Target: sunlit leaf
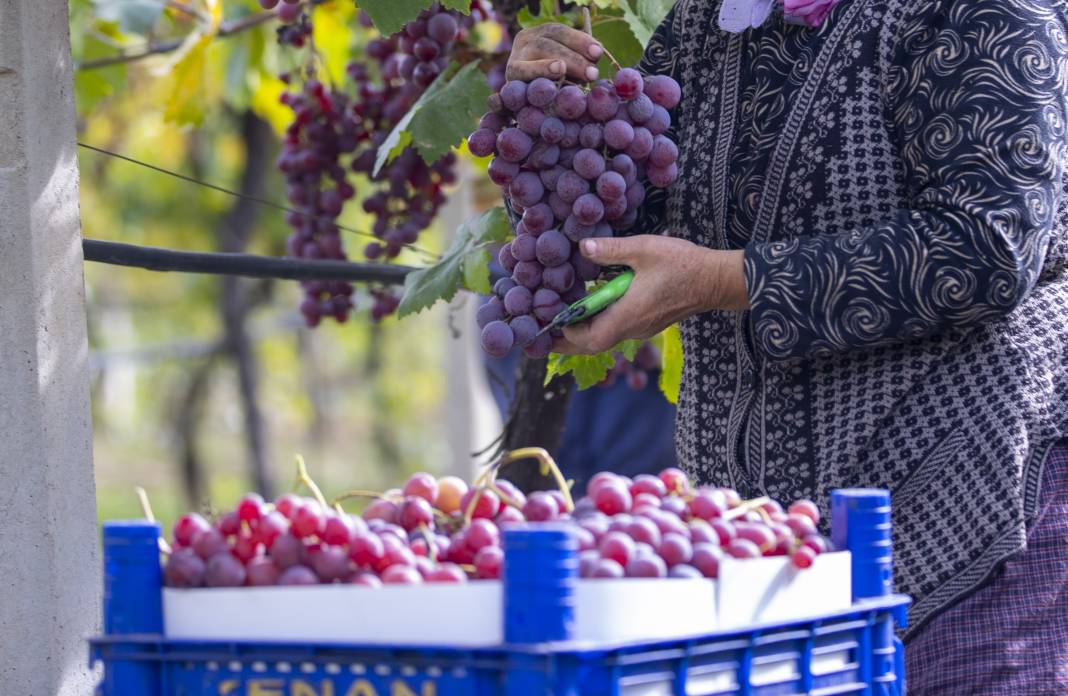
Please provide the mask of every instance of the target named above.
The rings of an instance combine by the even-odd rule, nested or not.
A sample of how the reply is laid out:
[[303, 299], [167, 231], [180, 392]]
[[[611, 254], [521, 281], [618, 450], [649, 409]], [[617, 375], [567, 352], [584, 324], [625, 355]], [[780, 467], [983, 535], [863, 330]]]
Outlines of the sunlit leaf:
[[674, 4], [675, 0], [623, 0], [624, 17], [641, 47], [647, 45], [653, 33], [669, 12]]
[[317, 52], [323, 59], [322, 64], [333, 83], [342, 83], [345, 78], [347, 65], [352, 59], [352, 43], [353, 35], [350, 20], [354, 10], [350, 2], [332, 2], [316, 6], [313, 11], [312, 21], [314, 42]]
[[385, 163], [403, 151], [405, 134], [410, 138], [410, 143], [427, 163], [434, 163], [466, 138], [484, 111], [486, 100], [491, 93], [485, 76], [479, 69], [476, 61], [459, 68], [453, 63], [436, 79], [396, 126], [378, 149], [374, 172], [378, 172]]
[[283, 134], [293, 118], [293, 111], [279, 102], [279, 98], [286, 88], [285, 84], [276, 76], [266, 71], [260, 71], [256, 77], [251, 80], [252, 84], [250, 106], [255, 113], [270, 123], [272, 127], [279, 135]]
[[164, 119], [182, 125], [190, 124], [197, 125], [203, 121], [205, 105], [204, 94], [205, 75], [207, 63], [207, 52], [213, 37], [209, 35], [203, 35], [172, 68], [168, 79], [169, 85], [169, 95], [164, 106]]
[[123, 33], [142, 35], [148, 34], [155, 26], [162, 14], [164, 3], [160, 0], [94, 0], [94, 6], [98, 17], [106, 21], [117, 23]]
[[449, 9], [458, 11], [465, 15], [470, 14], [471, 4], [470, 0], [440, 0], [441, 5]]
[[679, 328], [677, 324], [669, 327], [656, 337], [656, 342], [661, 358], [661, 367], [658, 386], [668, 401], [673, 404], [678, 403], [684, 361], [683, 350]]
[[[636, 65], [641, 58], [643, 45], [635, 36], [631, 24], [621, 18], [613, 17], [602, 17], [592, 25], [593, 34], [604, 46], [609, 53], [624, 67]], [[613, 77], [617, 69], [606, 54], [599, 62], [598, 67], [603, 77]]]
[[590, 355], [571, 355], [551, 354], [547, 362], [546, 385], [554, 376], [570, 374], [574, 378], [579, 389], [586, 389], [602, 382], [616, 362], [612, 351]]
[[489, 266], [491, 259], [490, 251], [485, 247], [481, 246], [473, 249], [466, 254], [463, 260], [463, 280], [465, 288], [487, 296], [491, 291]]

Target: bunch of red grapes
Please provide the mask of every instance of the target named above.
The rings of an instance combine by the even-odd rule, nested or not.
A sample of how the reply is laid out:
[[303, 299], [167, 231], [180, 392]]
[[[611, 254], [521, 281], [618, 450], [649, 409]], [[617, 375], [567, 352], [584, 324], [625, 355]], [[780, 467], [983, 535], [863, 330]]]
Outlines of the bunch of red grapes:
[[605, 237], [633, 226], [646, 195], [646, 184], [665, 189], [677, 179], [677, 146], [666, 134], [671, 124], [669, 112], [682, 98], [678, 82], [661, 74], [645, 78], [637, 71], [626, 67], [618, 72], [613, 81], [599, 80], [587, 91], [573, 84], [561, 86], [546, 78], [508, 82], [490, 100], [490, 108], [468, 140], [469, 150], [477, 156], [495, 155], [489, 167], [490, 178], [500, 186], [512, 211], [521, 217], [514, 240], [502, 247], [498, 260], [511, 277], [496, 283], [494, 297], [479, 310], [482, 349], [499, 358], [518, 345], [532, 358], [544, 357], [550, 350], [552, 335], [537, 333], [566, 306], [585, 295], [585, 283], [598, 277], [602, 269], [579, 254], [576, 244], [586, 237]]
[[165, 583], [172, 587], [222, 587], [345, 583], [364, 586], [450, 582], [500, 578], [504, 558], [501, 546], [501, 529], [511, 525], [555, 521], [569, 522], [580, 549], [580, 575], [587, 578], [657, 577], [717, 577], [722, 557], [790, 556], [798, 568], [810, 567], [817, 554], [831, 550], [830, 543], [815, 530], [820, 512], [810, 501], [797, 501], [785, 511], [773, 501], [742, 502], [734, 490], [719, 488], [691, 489], [683, 472], [669, 468], [657, 476], [641, 475], [632, 479], [608, 473], [597, 474], [589, 483], [589, 495], [571, 506], [560, 491], [522, 493], [508, 482], [500, 479], [484, 487], [470, 488], [459, 478], [414, 474], [402, 487], [377, 496], [359, 516], [328, 508], [313, 499], [286, 494], [269, 504], [256, 494], [245, 495], [234, 509], [218, 516], [212, 523], [196, 513], [182, 515], [173, 528], [173, 546], [164, 570]]
[[[335, 222], [345, 202], [356, 194], [347, 177], [352, 173], [366, 175], [375, 187], [362, 200], [363, 209], [375, 217], [372, 232], [376, 239], [364, 247], [367, 259], [396, 259], [404, 246], [415, 244], [421, 232], [431, 225], [446, 199], [443, 187], [455, 182], [456, 157], [450, 153], [429, 166], [409, 147], [372, 177], [378, 147], [440, 73], [475, 23], [490, 18], [493, 9], [482, 0], [476, 0], [468, 17], [435, 4], [394, 35], [369, 40], [366, 50], [369, 62], [348, 65], [349, 92], [338, 88], [328, 91], [315, 79], [284, 95], [282, 101], [294, 109], [294, 121], [288, 129], [279, 165], [287, 180], [289, 201], [297, 212], [286, 217], [294, 231], [288, 243], [289, 256], [307, 259], [346, 259]], [[305, 282], [301, 310], [308, 325], [315, 326], [326, 316], [344, 322], [352, 307], [352, 287], [346, 283]], [[260, 0], [288, 23], [278, 29], [281, 43], [302, 47], [311, 30], [308, 17], [297, 2]], [[372, 317], [377, 321], [395, 311], [400, 299], [387, 288], [372, 288]], [[370, 27], [370, 21], [361, 13], [361, 22]]]

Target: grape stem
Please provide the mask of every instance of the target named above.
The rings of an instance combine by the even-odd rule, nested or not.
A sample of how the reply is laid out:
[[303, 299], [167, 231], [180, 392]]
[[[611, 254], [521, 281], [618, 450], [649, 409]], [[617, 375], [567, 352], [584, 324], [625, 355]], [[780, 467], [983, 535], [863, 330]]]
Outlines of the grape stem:
[[514, 450], [507, 453], [497, 462], [493, 464], [480, 476], [479, 480], [487, 480], [492, 487], [499, 467], [512, 462], [527, 459], [534, 459], [538, 461], [541, 474], [545, 476], [551, 473], [561, 493], [565, 499], [568, 512], [574, 511], [574, 502], [570, 492], [570, 487], [555, 461], [544, 448], [536, 447], [528, 447]]
[[329, 507], [323, 494], [318, 486], [308, 473], [306, 463], [302, 455], [298, 454], [296, 457], [297, 473], [297, 480], [294, 488], [296, 489], [303, 485], [308, 488], [319, 503], [324, 509]]
[[359, 489], [353, 489], [344, 492], [336, 496], [331, 503], [334, 505], [339, 505], [341, 501], [353, 498], [366, 498], [386, 500], [392, 502], [397, 502], [392, 500], [382, 492]]
[[721, 517], [724, 521], [729, 521], [742, 516], [753, 510], [757, 510], [766, 503], [771, 502], [770, 498], [766, 496], [762, 496], [748, 501], [744, 501], [736, 507], [724, 512]]
[[[583, 23], [583, 28], [584, 32], [593, 37], [592, 28], [592, 23], [589, 8], [587, 7], [582, 7]], [[613, 64], [617, 70], [623, 69], [622, 68], [621, 64], [617, 61], [609, 50], [604, 46], [602, 41], [601, 47], [605, 55]]]
[[[152, 523], [156, 522], [156, 520], [146, 491], [143, 487], [137, 486], [135, 490], [137, 496], [145, 519]], [[159, 549], [163, 553], [169, 555], [172, 551], [171, 547], [164, 537], [161, 535], [158, 540]]]

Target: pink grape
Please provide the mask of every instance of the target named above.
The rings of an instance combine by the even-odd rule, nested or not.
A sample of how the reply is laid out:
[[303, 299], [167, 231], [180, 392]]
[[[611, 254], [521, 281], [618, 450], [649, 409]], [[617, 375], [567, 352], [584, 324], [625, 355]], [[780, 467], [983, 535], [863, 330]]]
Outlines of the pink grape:
[[656, 167], [665, 167], [676, 162], [678, 155], [678, 149], [674, 142], [665, 136], [661, 135], [654, 136], [653, 146], [648, 159], [650, 165]]
[[589, 182], [574, 171], [568, 170], [563, 173], [557, 181], [556, 186], [556, 192], [559, 197], [567, 203], [573, 203], [581, 196], [590, 190]]
[[580, 132], [579, 143], [582, 147], [586, 148], [599, 149], [604, 144], [603, 131], [603, 126], [596, 123], [590, 123], [583, 126]]
[[604, 136], [605, 144], [609, 147], [619, 151], [625, 150], [632, 144], [634, 137], [634, 129], [631, 124], [619, 119], [613, 119], [606, 124], [604, 130]]
[[550, 144], [558, 144], [565, 138], [566, 130], [564, 123], [559, 119], [553, 116], [549, 116], [542, 121], [539, 133], [543, 141]]
[[673, 163], [664, 168], [650, 167], [647, 173], [650, 183], [659, 188], [666, 188], [672, 185], [678, 179], [678, 169], [676, 164]]
[[644, 94], [640, 94], [627, 104], [627, 111], [632, 120], [636, 124], [644, 124], [652, 115], [654, 111], [654, 104], [649, 97]]
[[319, 584], [319, 580], [315, 572], [306, 566], [302, 565], [296, 565], [282, 571], [277, 580], [278, 585], [287, 586], [303, 586]]
[[633, 99], [641, 93], [644, 85], [644, 81], [642, 75], [636, 70], [632, 68], [623, 68], [616, 73], [614, 80], [614, 87], [617, 94], [622, 100], [627, 101]]
[[557, 88], [554, 82], [544, 77], [540, 77], [533, 80], [527, 87], [527, 91], [526, 96], [528, 103], [536, 107], [544, 108], [550, 105], [557, 95]]
[[605, 164], [603, 156], [594, 149], [586, 148], [578, 151], [573, 160], [573, 165], [574, 171], [585, 179], [592, 180], [600, 176], [605, 171]]
[[531, 106], [525, 106], [517, 115], [516, 121], [519, 129], [531, 136], [539, 136], [542, 124], [546, 118], [546, 114], [542, 109]]
[[654, 103], [666, 109], [672, 109], [676, 107], [681, 99], [681, 89], [677, 81], [666, 75], [654, 75], [649, 78], [645, 85], [644, 91]]
[[662, 134], [667, 132], [671, 125], [671, 119], [669, 113], [664, 107], [658, 105], [653, 108], [652, 116], [643, 124], [654, 136]]
[[633, 128], [633, 138], [630, 144], [626, 149], [626, 153], [636, 161], [641, 161], [647, 158], [651, 153], [653, 146], [653, 136], [646, 128], [640, 126]]
[[510, 162], [516, 163], [520, 162], [529, 154], [533, 144], [531, 136], [515, 127], [504, 129], [497, 138], [497, 150], [501, 157]]
[[204, 581], [208, 587], [238, 587], [244, 585], [246, 580], [246, 570], [243, 564], [227, 551], [221, 551], [208, 560], [205, 568]]
[[597, 179], [595, 188], [598, 196], [603, 200], [607, 201], [622, 198], [626, 191], [626, 183], [622, 175], [614, 171], [608, 171], [601, 174]]
[[612, 118], [615, 114], [619, 106], [619, 100], [617, 95], [607, 87], [597, 85], [592, 88], [587, 96], [587, 108], [590, 116], [596, 120], [603, 122]]
[[565, 85], [557, 94], [554, 102], [557, 116], [566, 121], [572, 121], [577, 119], [583, 115], [586, 111], [587, 101], [585, 93], [580, 89], [573, 85]]
[[569, 214], [563, 225], [563, 232], [566, 237], [573, 242], [577, 242], [593, 235], [595, 227], [583, 224], [574, 214]]
[[164, 568], [164, 581], [167, 586], [186, 588], [201, 586], [204, 582], [205, 570], [205, 563], [190, 547], [182, 547], [174, 550], [170, 555]]
[[590, 193], [586, 193], [579, 197], [574, 203], [573, 210], [574, 214], [580, 222], [589, 225], [593, 225], [600, 221], [604, 215], [604, 206], [600, 199], [594, 194]]

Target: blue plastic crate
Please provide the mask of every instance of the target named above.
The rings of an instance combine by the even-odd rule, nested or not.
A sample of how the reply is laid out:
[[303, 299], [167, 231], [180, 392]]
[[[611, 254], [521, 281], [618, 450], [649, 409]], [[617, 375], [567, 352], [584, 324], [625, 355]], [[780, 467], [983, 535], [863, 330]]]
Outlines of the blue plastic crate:
[[[785, 694], [904, 696], [904, 651], [894, 629], [905, 625], [909, 597], [888, 594], [889, 550], [871, 540], [889, 537], [889, 498], [885, 492], [839, 491], [832, 498], [836, 539], [854, 553], [854, 566], [878, 560], [875, 572], [854, 573], [854, 605], [847, 610], [805, 620], [734, 630], [696, 638], [590, 647], [558, 639], [569, 623], [569, 584], [576, 581], [569, 559], [576, 551], [561, 532], [550, 527], [505, 532], [506, 561], [535, 569], [549, 568], [550, 577], [535, 579], [559, 588], [559, 592], [530, 592], [531, 576], [505, 582], [505, 634], [511, 642], [494, 649], [455, 649], [436, 647], [224, 642], [166, 640], [161, 634], [159, 571], [155, 548], [158, 527], [144, 523], [105, 527], [105, 613], [109, 635], [91, 640], [91, 660], [105, 663], [101, 696], [476, 696], [502, 694], [506, 696], [689, 696], [723, 694], [766, 696]], [[516, 600], [509, 604], [510, 585]]]

